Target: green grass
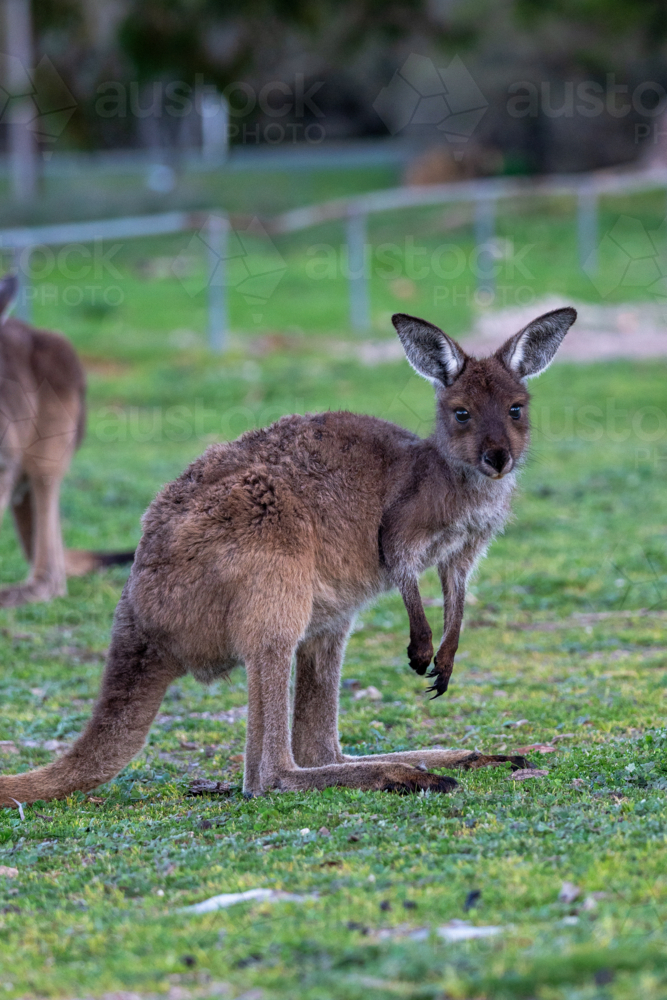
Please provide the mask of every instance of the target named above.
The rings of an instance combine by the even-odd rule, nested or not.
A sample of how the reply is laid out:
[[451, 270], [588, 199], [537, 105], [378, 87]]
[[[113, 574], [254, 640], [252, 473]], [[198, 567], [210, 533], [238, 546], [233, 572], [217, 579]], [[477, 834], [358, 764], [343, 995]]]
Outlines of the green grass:
[[[141, 993], [227, 982], [230, 998], [256, 987], [275, 1000], [364, 1000], [377, 997], [569, 1000], [661, 1000], [667, 993], [667, 806], [667, 645], [663, 612], [667, 605], [666, 432], [655, 413], [664, 411], [667, 362], [556, 365], [531, 386], [536, 432], [512, 520], [478, 571], [451, 691], [433, 703], [406, 662], [407, 618], [399, 598], [389, 594], [363, 615], [348, 648], [343, 677], [380, 690], [382, 702], [354, 698], [355, 686], [342, 689], [341, 737], [351, 752], [423, 747], [433, 743], [500, 751], [566, 735], [553, 755], [531, 755], [549, 776], [517, 784], [504, 768], [462, 774], [457, 794], [408, 798], [341, 790], [244, 800], [240, 793], [244, 723], [212, 717], [246, 702], [244, 672], [205, 689], [187, 678], [171, 688], [145, 751], [114, 781], [91, 795], [0, 814], [0, 864], [19, 869], [18, 878], [0, 878], [0, 996], [81, 996], [119, 989]], [[124, 302], [108, 311], [44, 300], [35, 310], [38, 321], [66, 330], [84, 356], [90, 371], [90, 430], [64, 487], [63, 514], [67, 544], [75, 547], [124, 548], [138, 541], [140, 515], [156, 491], [211, 441], [269, 421], [284, 412], [344, 407], [387, 417], [426, 434], [432, 415], [431, 389], [401, 362], [366, 367], [345, 354], [345, 280], [315, 281], [307, 277], [308, 244], [300, 236], [283, 249], [288, 270], [255, 323], [252, 304], [231, 296], [235, 336], [228, 356], [213, 359], [204, 349], [204, 294], [191, 297], [179, 282], [142, 262], [177, 256], [184, 241], [147, 241], [122, 247], [116, 258]], [[24, 769], [52, 759], [43, 741], [69, 741], [83, 726], [98, 687], [112, 616], [126, 574], [119, 570], [71, 582], [67, 599], [0, 613], [0, 740], [14, 740], [20, 752], [0, 754], [2, 771]], [[530, 289], [594, 299], [592, 286], [576, 267], [574, 227], [567, 206], [552, 205], [547, 215], [500, 219], [508, 236], [534, 244]], [[376, 335], [390, 337], [384, 315], [400, 306], [461, 332], [474, 312], [462, 294], [454, 307], [434, 304], [435, 277], [416, 280], [406, 302], [377, 274], [372, 281]], [[412, 237], [428, 246], [472, 239], [465, 220], [458, 235], [437, 233], [443, 213], [375, 222], [374, 244]], [[203, 917], [179, 909], [218, 893], [266, 886], [306, 895], [303, 902], [246, 903]], [[496, 938], [452, 944], [437, 937], [436, 928], [454, 918], [503, 928]], [[0, 579], [12, 582], [26, 570], [7, 521], [0, 537]], [[229, 798], [188, 798], [188, 784], [197, 775], [229, 780], [234, 790]], [[661, 206], [649, 197], [609, 210], [608, 224], [621, 211], [654, 224]], [[557, 901], [564, 880], [582, 889], [572, 904]], [[438, 580], [428, 572], [421, 592], [436, 600]], [[44, 280], [61, 293], [69, 280], [61, 274]], [[426, 611], [437, 634], [440, 612], [435, 602]], [[463, 910], [471, 890], [482, 892], [475, 909]], [[450, 281], [451, 298], [473, 278]], [[593, 612], [610, 617], [579, 621], [574, 615]]]

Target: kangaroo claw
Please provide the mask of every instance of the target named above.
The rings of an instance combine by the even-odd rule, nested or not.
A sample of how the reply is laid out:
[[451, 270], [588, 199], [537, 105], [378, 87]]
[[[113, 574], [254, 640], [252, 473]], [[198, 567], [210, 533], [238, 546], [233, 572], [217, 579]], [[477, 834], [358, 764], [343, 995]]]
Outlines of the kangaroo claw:
[[434, 679], [434, 683], [426, 689], [426, 693], [436, 692], [430, 701], [442, 695], [447, 691], [451, 675], [451, 669], [447, 672], [442, 672], [434, 668], [426, 675], [430, 678]]

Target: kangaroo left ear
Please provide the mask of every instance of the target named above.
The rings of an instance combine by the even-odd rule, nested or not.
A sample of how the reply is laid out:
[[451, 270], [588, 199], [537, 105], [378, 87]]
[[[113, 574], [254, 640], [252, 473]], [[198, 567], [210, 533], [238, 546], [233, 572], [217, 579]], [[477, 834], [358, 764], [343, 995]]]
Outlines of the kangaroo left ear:
[[550, 365], [565, 335], [578, 316], [574, 308], [568, 307], [553, 311], [537, 318], [504, 344], [496, 353], [496, 357], [511, 371], [523, 380], [538, 375]]

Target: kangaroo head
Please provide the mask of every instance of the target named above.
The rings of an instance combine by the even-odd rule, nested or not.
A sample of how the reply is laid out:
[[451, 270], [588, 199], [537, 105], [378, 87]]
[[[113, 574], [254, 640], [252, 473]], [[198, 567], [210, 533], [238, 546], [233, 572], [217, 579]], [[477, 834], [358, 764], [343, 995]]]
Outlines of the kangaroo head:
[[516, 467], [526, 449], [529, 435], [527, 379], [539, 374], [547, 368], [577, 315], [573, 308], [562, 308], [537, 318], [511, 338], [490, 357], [477, 360], [467, 355], [459, 344], [438, 328], [422, 320], [398, 313], [392, 318], [408, 360], [417, 373], [432, 382], [435, 388], [437, 409], [435, 437], [438, 446], [447, 458], [475, 469], [485, 476], [498, 480]]

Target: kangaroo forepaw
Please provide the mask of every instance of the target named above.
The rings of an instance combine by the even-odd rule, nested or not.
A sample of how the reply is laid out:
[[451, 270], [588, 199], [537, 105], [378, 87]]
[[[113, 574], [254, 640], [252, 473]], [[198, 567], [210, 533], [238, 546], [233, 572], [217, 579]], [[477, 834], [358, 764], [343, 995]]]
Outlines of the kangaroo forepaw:
[[435, 682], [425, 690], [427, 694], [434, 692], [432, 700], [442, 695], [447, 691], [452, 672], [453, 665], [446, 669], [440, 669], [436, 666], [426, 675]]
[[411, 642], [407, 648], [407, 653], [410, 667], [419, 675], [423, 676], [431, 663], [434, 653], [432, 644], [430, 640], [422, 642]]

